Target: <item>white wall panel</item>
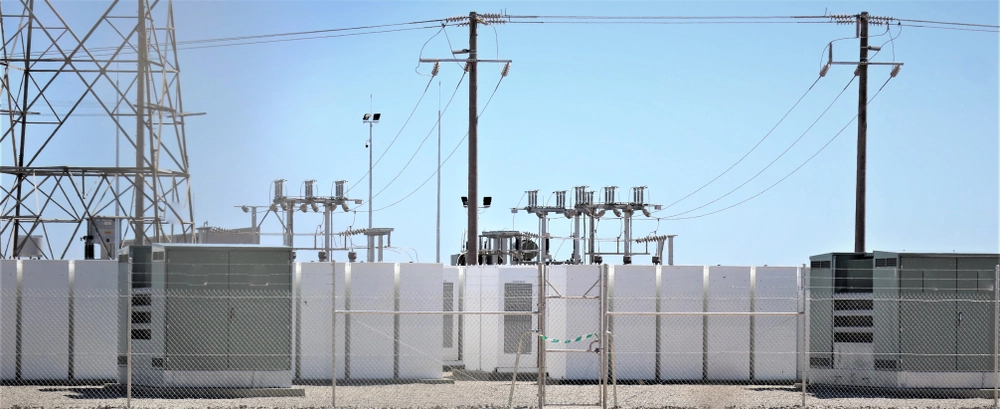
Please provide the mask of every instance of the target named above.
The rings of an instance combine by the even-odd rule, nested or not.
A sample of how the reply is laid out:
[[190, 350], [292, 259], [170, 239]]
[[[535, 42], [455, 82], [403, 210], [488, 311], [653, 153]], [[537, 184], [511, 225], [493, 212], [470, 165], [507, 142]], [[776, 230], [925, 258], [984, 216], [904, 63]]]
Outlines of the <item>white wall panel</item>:
[[80, 260], [71, 262], [74, 266], [73, 314], [74, 318], [73, 365], [74, 379], [115, 379], [117, 375], [117, 340], [119, 320], [116, 319], [118, 312], [118, 265], [117, 261], [99, 260]]
[[[399, 315], [399, 379], [438, 379], [442, 377], [442, 344], [443, 324], [442, 315]], [[441, 311], [443, 306], [443, 266], [439, 264], [419, 264], [408, 263], [399, 265], [399, 311]]]
[[[655, 329], [656, 320], [655, 316], [613, 316], [614, 352], [616, 356], [616, 373], [619, 380], [655, 380], [656, 334]], [[612, 267], [613, 295], [611, 301], [613, 312], [656, 312], [656, 266], [626, 265]]]
[[[790, 380], [796, 378], [798, 365], [798, 337], [797, 332], [799, 316], [778, 316], [774, 317], [756, 316], [754, 320], [754, 380]], [[760, 312], [796, 312], [799, 307], [798, 269], [794, 267], [755, 267], [756, 284], [755, 289], [754, 310]]]
[[[707, 375], [709, 380], [750, 380], [750, 318], [746, 316], [712, 316], [707, 318], [708, 323], [707, 364]], [[737, 267], [711, 266], [709, 273], [708, 311], [727, 312], [750, 312], [750, 267]]]
[[[661, 380], [701, 380], [703, 376], [704, 348], [703, 341], [703, 316], [662, 316], [661, 321]], [[704, 277], [706, 268], [701, 266], [661, 266], [661, 311], [680, 312], [702, 312], [704, 308]]]
[[23, 262], [22, 317], [22, 379], [29, 380], [64, 379], [68, 377], [69, 343], [69, 260], [33, 260]]
[[[334, 267], [336, 272], [336, 309], [341, 310], [345, 309], [345, 263], [336, 263], [335, 267], [330, 263], [299, 263], [301, 274], [301, 296], [297, 302], [300, 313], [300, 360], [301, 364], [300, 375], [301, 379], [330, 379], [332, 375], [331, 348], [331, 335], [332, 321], [331, 301]], [[338, 379], [344, 379], [345, 351], [345, 315], [337, 315], [336, 348], [337, 360], [336, 375]]]
[[[350, 315], [350, 379], [392, 379], [394, 371], [394, 324], [393, 315], [383, 314]], [[394, 285], [395, 263], [352, 263], [349, 267], [350, 281], [350, 310], [361, 310], [394, 311]]]

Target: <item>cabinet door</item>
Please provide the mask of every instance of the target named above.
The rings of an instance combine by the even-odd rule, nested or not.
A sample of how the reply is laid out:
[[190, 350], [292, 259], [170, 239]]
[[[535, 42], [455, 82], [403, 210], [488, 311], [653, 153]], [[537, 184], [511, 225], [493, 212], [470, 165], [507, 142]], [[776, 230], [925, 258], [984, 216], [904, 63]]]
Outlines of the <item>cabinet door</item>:
[[231, 297], [231, 315], [229, 335], [229, 367], [233, 370], [291, 370], [291, 266], [288, 252], [234, 251], [229, 254], [231, 259], [229, 285]]
[[[900, 314], [901, 320], [900, 347], [905, 356], [901, 365], [903, 370], [916, 371], [954, 371], [957, 364], [955, 353], [957, 346], [956, 332], [957, 326], [957, 308], [955, 300], [956, 288], [956, 258], [903, 258], [901, 276], [905, 288], [901, 292], [901, 301]], [[918, 293], [913, 285], [917, 274], [922, 276], [922, 290]]]
[[959, 315], [957, 343], [958, 371], [989, 371], [993, 369], [994, 315], [992, 286], [994, 277], [995, 260], [958, 259], [959, 288], [957, 306]]
[[165, 368], [173, 370], [225, 370], [228, 365], [227, 351], [229, 303], [228, 296], [228, 254], [224, 252], [199, 252], [177, 251], [168, 254], [166, 262], [166, 284], [167, 298], [166, 307]]

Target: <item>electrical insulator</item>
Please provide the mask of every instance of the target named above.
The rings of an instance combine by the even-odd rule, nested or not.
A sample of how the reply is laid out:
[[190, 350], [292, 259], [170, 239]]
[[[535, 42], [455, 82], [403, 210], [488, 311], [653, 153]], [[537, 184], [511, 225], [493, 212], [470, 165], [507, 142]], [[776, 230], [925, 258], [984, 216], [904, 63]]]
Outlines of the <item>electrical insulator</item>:
[[617, 188], [616, 186], [612, 186], [608, 187], [604, 187], [605, 197], [605, 203], [612, 204], [616, 202], [615, 199], [615, 192]]
[[469, 72], [470, 64], [467, 62], [466, 62], [463, 68], [463, 69], [465, 72]]
[[586, 192], [585, 190], [587, 186], [578, 186], [574, 188], [574, 192], [575, 204], [578, 206], [586, 203]]
[[894, 66], [890, 74], [890, 76], [894, 78], [895, 77], [897, 76], [901, 69], [901, 65], [898, 64]]
[[537, 207], [537, 195], [538, 191], [536, 190], [531, 190], [533, 191], [528, 191], [526, 192], [528, 196], [528, 208], [532, 208]]
[[440, 68], [440, 62], [438, 61], [436, 62], [435, 62], [431, 72], [432, 77], [433, 76], [437, 76], [439, 72]]
[[284, 198], [284, 185], [285, 179], [274, 180], [274, 199], [276, 200]]
[[510, 72], [511, 64], [510, 62], [507, 62], [503, 68], [501, 72], [501, 76], [504, 77], [508, 76], [509, 72]]
[[309, 180], [305, 181], [305, 197], [309, 198], [310, 197], [314, 197], [314, 186], [315, 180]]
[[338, 198], [344, 198], [345, 193], [344, 189], [346, 182], [345, 180], [337, 180], [339, 181], [335, 181], [335, 189], [336, 195], [334, 195]]
[[819, 76], [820, 74], [820, 77], [826, 77], [824, 76], [828, 73], [830, 66], [829, 64], [822, 66]]
[[554, 192], [556, 196], [556, 203], [555, 207], [560, 208], [565, 208], [565, 199], [566, 191], [556, 191], [558, 192]]

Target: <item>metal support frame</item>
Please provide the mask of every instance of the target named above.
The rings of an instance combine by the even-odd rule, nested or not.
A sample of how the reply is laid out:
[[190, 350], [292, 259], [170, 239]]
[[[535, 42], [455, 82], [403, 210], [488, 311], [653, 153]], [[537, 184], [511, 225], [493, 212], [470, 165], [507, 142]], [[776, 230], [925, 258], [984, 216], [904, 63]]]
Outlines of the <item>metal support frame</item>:
[[[117, 210], [129, 224], [116, 238], [120, 244], [127, 235], [134, 235], [136, 243], [173, 241], [192, 242], [195, 232], [191, 202], [184, 118], [194, 114], [183, 112], [172, 3], [146, 0], [128, 1], [112, 1], [92, 25], [81, 31], [73, 30], [51, 2], [22, 1], [22, 11], [5, 14], [0, 23], [4, 26], [3, 77], [0, 88], [6, 95], [5, 128], [0, 141], [14, 152], [14, 166], [0, 166], [0, 174], [13, 177], [0, 185], [0, 207], [6, 209], [0, 217], [0, 258], [20, 258], [25, 236], [44, 235], [41, 258], [65, 260], [88, 219], [112, 217]], [[82, 167], [53, 162], [51, 152], [61, 149], [74, 138], [71, 124], [80, 116], [90, 116], [89, 120], [104, 121], [90, 129], [115, 129], [133, 148], [136, 160], [135, 167]], [[135, 74], [132, 80], [120, 86], [112, 74]], [[72, 99], [70, 107], [52, 103], [55, 96]], [[116, 189], [114, 179], [125, 178], [128, 184], [124, 190]], [[106, 49], [108, 33], [121, 42]], [[117, 139], [107, 138], [107, 151], [113, 152]], [[98, 106], [95, 112], [83, 112], [88, 105]], [[42, 142], [28, 147], [28, 139]], [[80, 88], [68, 96], [66, 90]], [[117, 162], [109, 156], [106, 163]]]

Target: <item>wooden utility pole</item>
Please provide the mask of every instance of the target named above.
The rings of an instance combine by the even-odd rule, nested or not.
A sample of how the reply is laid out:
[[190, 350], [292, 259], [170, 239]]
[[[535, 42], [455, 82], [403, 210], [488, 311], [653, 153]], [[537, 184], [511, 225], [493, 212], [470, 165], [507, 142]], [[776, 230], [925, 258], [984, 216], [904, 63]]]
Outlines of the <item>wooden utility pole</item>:
[[858, 68], [859, 86], [858, 113], [857, 162], [856, 205], [855, 234], [855, 241], [854, 252], [859, 253], [865, 252], [865, 224], [866, 192], [866, 150], [868, 83], [868, 50], [869, 16], [868, 12], [864, 11], [858, 17], [860, 44], [860, 52]]
[[469, 154], [468, 163], [468, 196], [467, 209], [468, 213], [467, 238], [465, 257], [466, 265], [476, 265], [478, 261], [478, 205], [479, 201], [478, 194], [478, 139], [477, 135], [478, 121], [477, 94], [477, 13], [473, 11], [469, 15], [469, 56], [468, 60], [469, 84], [469, 120], [468, 143]]

